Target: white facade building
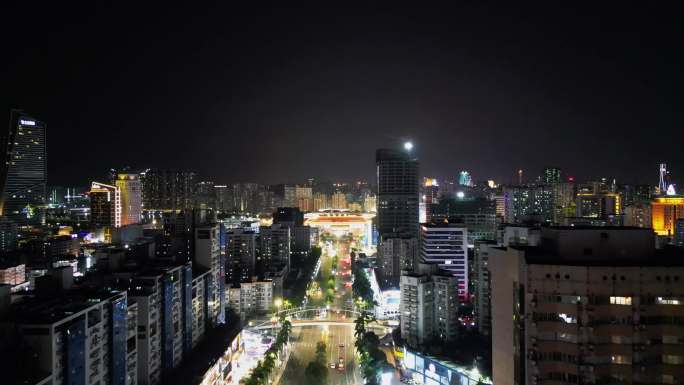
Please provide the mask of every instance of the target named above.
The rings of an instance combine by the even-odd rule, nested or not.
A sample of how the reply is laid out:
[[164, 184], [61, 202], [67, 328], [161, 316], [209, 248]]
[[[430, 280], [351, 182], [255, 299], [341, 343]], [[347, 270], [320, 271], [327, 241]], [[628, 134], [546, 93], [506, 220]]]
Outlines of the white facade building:
[[427, 275], [407, 274], [401, 276], [401, 284], [400, 305], [401, 313], [400, 317], [401, 321], [401, 335], [410, 345], [415, 346], [422, 344], [433, 336], [434, 314], [434, 285], [431, 279]]
[[266, 313], [272, 310], [274, 297], [274, 282], [271, 280], [263, 280], [261, 281], [242, 282], [239, 287], [232, 287], [227, 290], [227, 302], [230, 308], [242, 317], [253, 314], [261, 314]]

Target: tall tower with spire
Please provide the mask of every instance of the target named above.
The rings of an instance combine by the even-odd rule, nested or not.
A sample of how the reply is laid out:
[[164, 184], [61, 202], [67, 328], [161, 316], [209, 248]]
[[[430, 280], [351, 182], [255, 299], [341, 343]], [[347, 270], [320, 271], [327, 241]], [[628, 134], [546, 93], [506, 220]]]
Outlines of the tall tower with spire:
[[660, 176], [658, 188], [659, 190], [659, 194], [665, 194], [668, 188], [667, 183], [667, 167], [665, 163], [661, 163], [659, 169], [659, 176]]

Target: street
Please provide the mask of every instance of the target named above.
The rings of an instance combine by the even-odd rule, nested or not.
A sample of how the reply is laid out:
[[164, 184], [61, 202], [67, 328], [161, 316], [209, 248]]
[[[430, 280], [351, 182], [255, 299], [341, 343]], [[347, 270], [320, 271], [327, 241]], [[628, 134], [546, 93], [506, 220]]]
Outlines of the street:
[[[328, 384], [350, 385], [361, 384], [362, 380], [355, 354], [354, 324], [348, 326], [334, 325], [308, 326], [293, 329], [291, 340], [292, 348], [289, 365], [280, 381], [284, 385], [303, 385], [305, 367], [315, 359], [316, 345], [319, 341], [326, 342], [326, 350], [328, 377]], [[334, 243], [334, 247], [322, 253], [322, 267], [318, 281], [323, 291], [318, 299], [315, 295], [311, 300], [311, 305], [325, 306], [327, 283], [330, 278], [334, 276], [334, 289], [332, 289], [332, 303], [328, 303], [331, 309], [325, 317], [332, 318], [350, 317], [342, 314], [336, 314], [332, 309], [349, 307], [352, 298], [351, 285], [349, 250], [348, 243], [340, 241]], [[334, 259], [337, 259], [337, 265], [333, 266]], [[340, 368], [340, 358], [344, 366]]]
[[[327, 348], [326, 352], [328, 371], [328, 384], [349, 385], [362, 383], [354, 352], [354, 346], [353, 325], [348, 326], [308, 326], [294, 329], [291, 341], [293, 350], [289, 361], [296, 360], [298, 370], [287, 370], [282, 378], [281, 383], [285, 385], [301, 385], [304, 377], [303, 372], [307, 364], [315, 360], [316, 345], [318, 341], [325, 341]], [[332, 363], [337, 364], [341, 356], [345, 365], [343, 370], [328, 367]], [[341, 343], [345, 347], [340, 347]]]

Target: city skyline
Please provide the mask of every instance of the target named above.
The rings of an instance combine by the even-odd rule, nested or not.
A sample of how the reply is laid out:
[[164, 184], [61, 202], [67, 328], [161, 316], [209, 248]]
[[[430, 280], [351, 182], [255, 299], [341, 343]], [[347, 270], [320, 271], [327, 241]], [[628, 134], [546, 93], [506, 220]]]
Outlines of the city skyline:
[[0, 134], [3, 161], [0, 165], [0, 383], [30, 385], [538, 385], [681, 384], [684, 378], [684, 133], [681, 11], [662, 5], [501, 5], [470, 2], [438, 7], [372, 3], [359, 7], [276, 6], [223, 3], [212, 5], [82, 4], [9, 5], [0, 35], [9, 37], [0, 74], [0, 111], [8, 111], [9, 124]]
[[[100, 170], [125, 166], [190, 168], [214, 181], [276, 183], [323, 175], [342, 180], [373, 179], [373, 149], [412, 139], [424, 171], [445, 176], [469, 169], [474, 178], [514, 181], [517, 168], [534, 173], [535, 164], [554, 165], [583, 180], [607, 176], [631, 183], [652, 183], [651, 170], [663, 161], [680, 170], [684, 159], [676, 144], [681, 142], [684, 119], [676, 107], [682, 100], [682, 54], [675, 49], [683, 34], [665, 8], [648, 12], [641, 8], [593, 8], [594, 15], [586, 15], [579, 9], [509, 8], [481, 5], [462, 5], [441, 9], [371, 8], [362, 14], [352, 9], [279, 8], [267, 11], [244, 8], [166, 9], [159, 15], [153, 6], [141, 6], [133, 15], [124, 8], [99, 6], [87, 10], [74, 5], [31, 12], [35, 27], [14, 38], [6, 52], [16, 52], [19, 60], [5, 61], [8, 76], [0, 105], [3, 112], [16, 107], [49, 124], [49, 183], [83, 184], [77, 174], [96, 176]], [[14, 18], [7, 27], [21, 28], [23, 18]], [[130, 27], [122, 31], [120, 20], [127, 20]], [[591, 156], [576, 157], [578, 149]], [[7, 14], [23, 14], [20, 7]]]

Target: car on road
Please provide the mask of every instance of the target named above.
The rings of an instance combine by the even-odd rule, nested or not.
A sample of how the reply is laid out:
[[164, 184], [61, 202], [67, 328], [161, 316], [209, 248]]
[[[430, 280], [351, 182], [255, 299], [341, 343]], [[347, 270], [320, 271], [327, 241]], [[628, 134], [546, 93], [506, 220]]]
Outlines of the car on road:
[[339, 345], [340, 348], [344, 348], [346, 346], [342, 343], [340, 344]]
[[333, 362], [332, 361], [329, 365], [329, 366], [331, 369], [335, 369], [336, 368], [336, 364]]

